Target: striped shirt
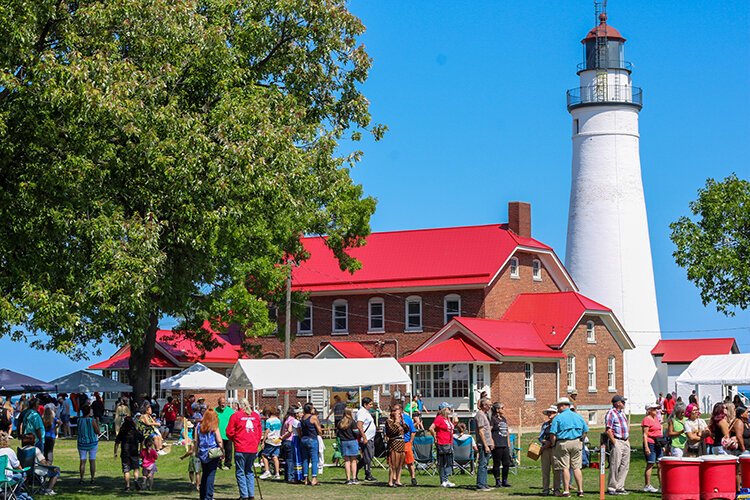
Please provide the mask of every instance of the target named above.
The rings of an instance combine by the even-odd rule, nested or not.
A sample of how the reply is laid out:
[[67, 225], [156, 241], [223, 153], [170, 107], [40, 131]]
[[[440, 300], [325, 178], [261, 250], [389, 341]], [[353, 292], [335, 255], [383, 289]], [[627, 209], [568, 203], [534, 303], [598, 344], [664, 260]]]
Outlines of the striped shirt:
[[623, 411], [612, 408], [607, 412], [605, 421], [606, 428], [612, 430], [614, 436], [619, 439], [626, 440], [629, 436], [629, 428], [627, 418]]

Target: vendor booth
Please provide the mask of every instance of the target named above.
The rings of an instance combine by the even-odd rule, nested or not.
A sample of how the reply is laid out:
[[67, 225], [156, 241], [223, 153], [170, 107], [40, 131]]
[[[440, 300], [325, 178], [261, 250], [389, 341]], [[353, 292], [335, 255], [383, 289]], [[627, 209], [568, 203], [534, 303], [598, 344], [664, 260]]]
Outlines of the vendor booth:
[[713, 404], [722, 400], [725, 396], [735, 394], [738, 386], [750, 385], [750, 354], [729, 354], [725, 355], [704, 355], [699, 357], [689, 365], [687, 369], [676, 379], [677, 386], [684, 385], [695, 387], [702, 386], [698, 396], [702, 406], [709, 411]]
[[80, 370], [51, 381], [50, 384], [57, 386], [57, 392], [74, 393], [91, 393], [95, 392], [106, 393], [127, 393], [132, 392], [132, 386], [92, 373], [82, 370]]
[[161, 389], [167, 391], [180, 391], [180, 412], [182, 413], [184, 405], [184, 391], [198, 392], [203, 391], [226, 391], [228, 378], [220, 374], [200, 363], [196, 363], [177, 374], [165, 379], [161, 380], [160, 385]]

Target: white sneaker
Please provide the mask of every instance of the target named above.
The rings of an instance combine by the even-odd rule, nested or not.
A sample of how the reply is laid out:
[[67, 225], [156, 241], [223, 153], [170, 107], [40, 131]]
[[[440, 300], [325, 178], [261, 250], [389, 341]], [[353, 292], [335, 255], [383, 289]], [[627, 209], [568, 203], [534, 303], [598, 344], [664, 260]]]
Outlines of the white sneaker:
[[452, 488], [456, 486], [457, 485], [449, 481], [446, 481], [446, 487]]
[[281, 478], [281, 476], [277, 474], [278, 475], [276, 475], [272, 478], [275, 480], [280, 480]]
[[272, 475], [270, 471], [267, 471], [265, 472], [259, 476], [261, 480], [262, 479], [267, 479], [271, 477]]
[[444, 488], [447, 488], [448, 487], [448, 483], [449, 482], [445, 481], [439, 485]]
[[651, 485], [648, 485], [643, 488], [643, 490], [644, 492], [657, 493], [658, 491], [659, 490]]

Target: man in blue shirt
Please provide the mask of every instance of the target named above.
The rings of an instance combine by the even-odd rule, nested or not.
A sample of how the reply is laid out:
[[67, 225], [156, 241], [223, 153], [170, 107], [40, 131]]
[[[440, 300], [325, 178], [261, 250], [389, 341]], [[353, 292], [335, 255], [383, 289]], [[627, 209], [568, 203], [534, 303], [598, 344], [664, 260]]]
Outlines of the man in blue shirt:
[[[411, 416], [407, 413], [403, 412], [403, 419], [408, 428], [408, 430], [404, 432], [405, 454], [405, 464], [409, 472], [411, 479], [411, 484], [416, 487], [417, 484], [416, 476], [415, 459], [413, 453], [413, 441], [416, 431], [414, 422]], [[400, 408], [400, 403], [393, 406]]]
[[558, 413], [550, 427], [550, 434], [551, 442], [554, 447], [553, 457], [554, 463], [554, 470], [563, 477], [563, 496], [570, 496], [571, 469], [578, 488], [578, 496], [583, 496], [583, 485], [581, 469], [582, 465], [582, 442], [585, 435], [588, 431], [588, 427], [585, 421], [578, 413], [571, 411], [571, 401], [564, 396], [557, 401]]

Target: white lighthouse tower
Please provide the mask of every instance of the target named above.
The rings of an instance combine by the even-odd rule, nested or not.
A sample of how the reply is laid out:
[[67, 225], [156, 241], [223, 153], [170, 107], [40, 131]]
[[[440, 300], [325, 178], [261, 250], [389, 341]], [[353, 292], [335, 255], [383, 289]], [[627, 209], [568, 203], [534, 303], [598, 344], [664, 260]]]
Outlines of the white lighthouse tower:
[[567, 92], [568, 109], [573, 118], [572, 137], [573, 144], [572, 175], [566, 254], [566, 265], [582, 293], [612, 308], [635, 343], [635, 350], [625, 351], [624, 390], [632, 409], [641, 412], [645, 404], [654, 401], [656, 366], [650, 352], [660, 337], [660, 332], [646, 210], [641, 176], [638, 119], [642, 104], [642, 90], [631, 85], [631, 65], [624, 60], [624, 39], [618, 31], [607, 24], [606, 2], [595, 2], [597, 24], [583, 40], [584, 60], [578, 67], [580, 86]]

